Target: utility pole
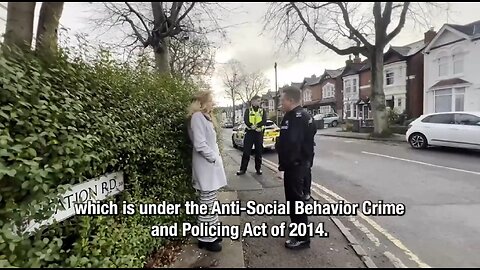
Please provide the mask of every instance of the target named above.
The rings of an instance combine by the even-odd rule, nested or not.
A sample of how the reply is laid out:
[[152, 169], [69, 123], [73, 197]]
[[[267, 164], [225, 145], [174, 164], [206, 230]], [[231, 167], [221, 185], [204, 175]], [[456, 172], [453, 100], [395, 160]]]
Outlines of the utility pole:
[[275, 77], [275, 100], [274, 98], [275, 104], [276, 122], [277, 125], [281, 124], [279, 123], [278, 106], [279, 100], [278, 93], [277, 76], [277, 62], [274, 63]]

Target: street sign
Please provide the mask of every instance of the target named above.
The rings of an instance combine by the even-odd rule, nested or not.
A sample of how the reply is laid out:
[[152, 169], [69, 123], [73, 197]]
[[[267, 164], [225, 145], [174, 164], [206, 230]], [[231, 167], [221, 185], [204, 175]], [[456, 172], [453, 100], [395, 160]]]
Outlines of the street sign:
[[26, 233], [32, 232], [41, 227], [49, 225], [56, 221], [60, 222], [75, 215], [75, 209], [74, 205], [77, 203], [85, 203], [88, 201], [101, 201], [111, 196], [118, 194], [124, 190], [124, 181], [123, 172], [115, 172], [78, 184], [74, 186], [62, 196], [62, 199], [58, 201], [58, 205], [56, 206], [55, 213], [48, 219], [40, 223], [33, 222], [32, 220], [24, 231]]

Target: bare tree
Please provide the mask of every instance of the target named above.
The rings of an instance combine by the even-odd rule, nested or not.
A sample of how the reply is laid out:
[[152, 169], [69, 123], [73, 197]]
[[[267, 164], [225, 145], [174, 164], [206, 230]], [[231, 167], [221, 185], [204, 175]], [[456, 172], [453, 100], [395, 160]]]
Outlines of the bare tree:
[[126, 2], [122, 3], [108, 2], [103, 2], [103, 8], [99, 19], [95, 19], [97, 27], [106, 29], [104, 33], [110, 33], [113, 28], [121, 31], [122, 39], [117, 46], [123, 46], [131, 54], [138, 49], [149, 47], [153, 49], [156, 68], [160, 73], [171, 74], [170, 55], [170, 47], [171, 39], [176, 39], [183, 40], [193, 35], [203, 35], [212, 31], [219, 31], [223, 33], [219, 27], [217, 11], [226, 10], [216, 3], [188, 2], [138, 2], [132, 3]]
[[252, 100], [252, 98], [267, 89], [269, 81], [265, 77], [263, 73], [259, 72], [252, 72], [250, 73], [244, 73], [241, 77], [241, 86], [239, 92], [238, 90], [238, 95], [240, 99], [243, 103], [247, 103]]
[[36, 2], [8, 2], [6, 30], [4, 40], [4, 44], [8, 46], [17, 46], [23, 49], [31, 49], [31, 45], [33, 36], [34, 18], [34, 13]]
[[233, 109], [232, 118], [232, 124], [235, 125], [235, 103], [239, 98], [239, 92], [242, 82], [242, 78], [244, 70], [242, 64], [237, 60], [231, 59], [226, 65], [223, 69], [222, 75], [223, 81], [224, 86], [226, 87], [225, 91], [226, 95], [232, 102], [232, 111]]
[[381, 2], [367, 3], [337, 2], [290, 2], [288, 3], [272, 3], [265, 18], [265, 27], [272, 29], [279, 35], [283, 36], [283, 45], [295, 45], [300, 48], [308, 37], [312, 37], [316, 42], [340, 55], [365, 55], [371, 64], [372, 80], [372, 103], [375, 134], [384, 134], [388, 129], [388, 121], [386, 112], [385, 97], [383, 89], [383, 56], [384, 48], [400, 33], [408, 18], [418, 23], [427, 22], [430, 7], [438, 8], [439, 5], [420, 3], [400, 2]]
[[210, 77], [214, 71], [215, 59], [215, 49], [212, 43], [204, 37], [199, 36], [195, 36], [191, 38], [182, 40], [176, 39], [171, 40], [170, 47], [170, 68], [173, 74], [185, 79], [194, 79], [199, 80], [206, 77]]
[[44, 55], [48, 59], [51, 55], [56, 53], [58, 44], [58, 35], [59, 21], [63, 11], [64, 2], [43, 2], [41, 9], [37, 29], [36, 46], [35, 44], [37, 53]]

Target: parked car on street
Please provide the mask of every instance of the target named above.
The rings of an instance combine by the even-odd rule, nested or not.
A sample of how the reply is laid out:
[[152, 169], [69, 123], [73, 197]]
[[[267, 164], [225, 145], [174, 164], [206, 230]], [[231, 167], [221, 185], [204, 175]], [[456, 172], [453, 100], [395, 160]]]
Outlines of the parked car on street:
[[230, 121], [228, 121], [223, 124], [223, 128], [233, 128], [233, 123]]
[[[273, 121], [267, 120], [265, 127], [263, 144], [263, 148], [273, 150], [275, 149], [275, 143], [280, 134], [280, 129]], [[245, 134], [246, 130], [246, 125], [243, 123], [233, 129], [232, 140], [232, 144], [234, 148], [242, 148]], [[253, 146], [253, 150], [254, 148], [256, 146]]]
[[442, 146], [473, 149], [480, 149], [480, 112], [445, 112], [443, 113], [434, 113], [421, 116], [411, 123], [410, 124], [406, 133], [406, 139], [414, 149], [419, 149], [427, 148], [429, 146]]
[[325, 114], [318, 114], [314, 116], [314, 120], [322, 120], [323, 118], [324, 124], [328, 124], [328, 126], [336, 127], [338, 125], [339, 121], [339, 116], [335, 113], [329, 113]]

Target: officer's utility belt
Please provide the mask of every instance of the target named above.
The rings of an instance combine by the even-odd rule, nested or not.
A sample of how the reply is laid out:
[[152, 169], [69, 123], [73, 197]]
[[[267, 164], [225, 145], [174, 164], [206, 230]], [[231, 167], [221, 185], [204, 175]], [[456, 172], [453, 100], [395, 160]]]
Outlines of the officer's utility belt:
[[257, 128], [255, 129], [247, 127], [245, 128], [250, 131], [263, 132], [264, 128], [263, 130], [263, 127]]

